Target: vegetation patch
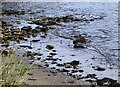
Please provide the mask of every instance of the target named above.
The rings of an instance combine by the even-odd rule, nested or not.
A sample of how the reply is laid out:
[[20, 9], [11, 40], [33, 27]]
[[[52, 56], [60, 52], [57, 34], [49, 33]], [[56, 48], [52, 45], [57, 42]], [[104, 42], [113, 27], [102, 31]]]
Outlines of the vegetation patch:
[[[0, 75], [0, 84], [3, 85], [7, 86], [14, 85], [18, 85], [22, 84], [22, 81], [23, 79], [27, 74], [32, 65], [33, 64], [29, 65], [31, 64], [26, 64], [24, 60], [25, 59], [18, 58], [15, 54], [15, 52], [12, 52], [12, 53], [8, 51], [2, 51], [1, 50], [0, 57], [1, 64], [0, 67], [0, 72], [1, 70]], [[4, 52], [5, 54], [7, 52], [7, 53], [8, 54], [3, 56]], [[13, 51], [15, 51], [14, 49]]]

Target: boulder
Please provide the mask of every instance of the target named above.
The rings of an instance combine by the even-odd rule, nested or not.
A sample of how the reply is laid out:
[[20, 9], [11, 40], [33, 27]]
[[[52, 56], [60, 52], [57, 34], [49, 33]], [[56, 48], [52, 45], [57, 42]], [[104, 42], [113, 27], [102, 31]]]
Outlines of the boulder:
[[76, 35], [78, 36], [74, 36], [73, 42], [74, 46], [74, 48], [84, 48], [84, 43], [85, 45], [86, 41], [85, 37], [84, 37], [80, 35]]

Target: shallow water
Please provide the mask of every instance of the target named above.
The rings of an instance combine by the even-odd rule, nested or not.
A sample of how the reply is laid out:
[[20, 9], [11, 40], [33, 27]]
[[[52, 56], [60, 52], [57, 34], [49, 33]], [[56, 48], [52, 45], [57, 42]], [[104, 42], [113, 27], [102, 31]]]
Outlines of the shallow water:
[[[16, 18], [12, 17], [13, 18], [12, 20], [16, 19], [20, 18], [20, 24], [15, 24], [15, 26], [20, 27], [24, 26], [29, 25], [35, 28], [36, 24], [28, 24], [26, 21], [27, 18], [39, 18], [40, 16], [51, 17], [57, 17], [69, 15], [80, 18], [82, 17], [87, 18], [94, 18], [103, 17], [103, 19], [94, 21], [89, 23], [85, 22], [76, 22], [64, 23], [63, 22], [61, 26], [51, 26], [55, 28], [55, 29], [49, 31], [47, 38], [41, 38], [39, 35], [35, 38], [30, 38], [28, 42], [22, 42], [19, 44], [15, 44], [18, 45], [23, 45], [25, 44], [30, 45], [30, 41], [33, 39], [40, 39], [40, 41], [36, 43], [32, 43], [32, 47], [35, 47], [31, 50], [32, 49], [25, 49], [27, 52], [27, 50], [36, 51], [34, 52], [39, 51], [43, 53], [42, 59], [48, 58], [47, 57], [51, 51], [47, 50], [45, 47], [46, 45], [51, 44], [55, 46], [55, 48], [57, 55], [54, 56], [54, 58], [59, 58], [63, 60], [57, 62], [61, 63], [68, 62], [75, 60], [79, 60], [81, 64], [80, 63], [79, 69], [83, 69], [85, 71], [82, 73], [75, 73], [75, 74], [84, 76], [88, 74], [96, 74], [98, 78], [109, 77], [117, 80], [118, 78], [117, 60], [118, 58], [118, 48], [118, 4], [116, 3], [79, 3], [55, 3], [51, 2], [47, 3], [37, 2], [35, 3], [31, 2], [24, 3], [26, 2], [22, 3], [14, 3], [15, 5], [11, 6], [11, 8], [12, 8], [18, 9], [15, 4], [18, 4], [19, 9], [19, 10], [23, 9], [27, 12], [26, 13], [25, 15], [21, 15], [14, 17]], [[87, 36], [87, 39], [92, 41], [88, 43], [94, 46], [100, 50], [105, 55], [110, 57], [109, 61], [108, 59], [107, 59], [92, 49], [88, 48], [83, 49], [79, 48], [80, 49], [74, 49], [73, 46], [72, 41], [68, 39], [62, 38], [57, 36], [56, 31], [60, 34], [64, 36], [71, 36], [81, 34]], [[106, 70], [104, 71], [96, 71], [91, 67], [97, 65], [99, 65], [106, 68]], [[61, 68], [56, 66], [56, 64], [51, 64], [51, 62], [47, 61], [50, 65], [50, 67], [52, 67]], [[113, 69], [109, 69], [109, 67], [108, 60], [111, 64], [115, 63], [117, 65], [112, 65]], [[5, 7], [6, 8], [10, 8], [8, 4], [10, 3], [7, 3]], [[34, 62], [38, 64], [42, 63], [40, 61], [39, 61]], [[6, 19], [6, 15], [2, 17]], [[41, 48], [41, 50], [38, 50], [38, 48]], [[76, 56], [71, 56], [73, 54]], [[96, 59], [91, 59], [94, 57]], [[29, 14], [29, 13], [33, 13], [34, 14]], [[7, 20], [10, 21], [12, 21], [11, 20]]]

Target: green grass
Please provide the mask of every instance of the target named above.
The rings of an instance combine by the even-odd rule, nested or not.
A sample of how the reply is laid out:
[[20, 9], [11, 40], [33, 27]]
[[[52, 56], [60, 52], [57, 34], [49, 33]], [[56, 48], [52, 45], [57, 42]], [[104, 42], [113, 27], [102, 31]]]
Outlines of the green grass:
[[32, 65], [26, 64], [24, 61], [24, 59], [17, 58], [17, 56], [16, 55], [9, 52], [9, 54], [7, 56], [2, 54], [2, 51], [0, 54], [0, 84], [5, 85], [21, 85], [22, 83], [23, 78], [27, 75], [28, 72]]

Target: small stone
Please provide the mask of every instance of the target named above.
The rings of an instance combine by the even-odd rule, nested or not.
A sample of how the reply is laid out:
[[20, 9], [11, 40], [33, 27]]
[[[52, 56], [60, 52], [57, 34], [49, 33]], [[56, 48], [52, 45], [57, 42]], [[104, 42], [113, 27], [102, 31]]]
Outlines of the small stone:
[[38, 79], [34, 78], [30, 78], [27, 80], [33, 80], [34, 81]]
[[48, 76], [51, 76], [49, 73]]
[[28, 73], [28, 75], [33, 75], [33, 73]]

